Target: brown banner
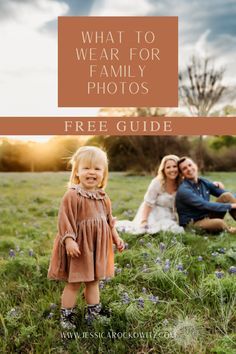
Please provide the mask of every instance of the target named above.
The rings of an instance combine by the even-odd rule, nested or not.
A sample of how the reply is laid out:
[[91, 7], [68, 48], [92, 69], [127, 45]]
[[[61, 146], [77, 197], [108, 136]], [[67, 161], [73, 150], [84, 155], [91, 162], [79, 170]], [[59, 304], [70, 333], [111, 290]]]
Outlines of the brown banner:
[[149, 106], [176, 107], [178, 103], [178, 17], [170, 17], [147, 16], [141, 17], [110, 17], [67, 16], [58, 18], [58, 107], [123, 107], [138, 106], [145, 107]]
[[0, 135], [89, 135], [236, 135], [236, 117], [0, 117]]

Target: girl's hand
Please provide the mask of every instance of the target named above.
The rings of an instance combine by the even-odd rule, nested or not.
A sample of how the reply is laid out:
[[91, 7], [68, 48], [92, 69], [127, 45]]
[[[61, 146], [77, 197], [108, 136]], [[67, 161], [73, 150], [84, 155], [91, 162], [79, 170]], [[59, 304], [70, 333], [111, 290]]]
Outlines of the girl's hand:
[[225, 189], [225, 187], [223, 183], [222, 182], [214, 181], [213, 183], [216, 187], [221, 189]]
[[73, 257], [78, 257], [81, 253], [79, 249], [79, 247], [77, 243], [71, 238], [67, 238], [65, 241], [67, 255]]
[[114, 243], [115, 244], [118, 251], [121, 252], [124, 250], [125, 246], [124, 241], [119, 237], [117, 237], [113, 239]]

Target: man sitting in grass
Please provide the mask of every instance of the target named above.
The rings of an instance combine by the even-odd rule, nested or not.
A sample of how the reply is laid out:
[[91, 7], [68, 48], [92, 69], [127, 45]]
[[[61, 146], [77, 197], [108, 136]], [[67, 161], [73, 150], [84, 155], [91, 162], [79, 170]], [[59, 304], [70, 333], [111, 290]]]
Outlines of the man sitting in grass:
[[[232, 217], [236, 220], [236, 198], [232, 193], [220, 188], [208, 180], [198, 176], [198, 170], [197, 166], [191, 158], [187, 157], [182, 157], [178, 162], [178, 168], [184, 179], [177, 191], [176, 198], [176, 206], [179, 217], [179, 224], [184, 227], [190, 224], [210, 232], [216, 232], [225, 230], [231, 233], [236, 233], [236, 227], [231, 227], [225, 223], [223, 219], [227, 211], [229, 212]], [[217, 197], [216, 202], [210, 202], [210, 195]]]

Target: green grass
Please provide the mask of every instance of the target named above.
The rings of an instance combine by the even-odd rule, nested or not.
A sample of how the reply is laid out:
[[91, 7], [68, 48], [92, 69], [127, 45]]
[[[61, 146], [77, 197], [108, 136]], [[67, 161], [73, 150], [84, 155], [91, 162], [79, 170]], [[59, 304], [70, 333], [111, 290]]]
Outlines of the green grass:
[[[69, 177], [69, 173], [0, 173], [0, 348], [2, 353], [163, 353], [205, 353], [232, 354], [236, 352], [236, 275], [229, 275], [228, 270], [231, 266], [236, 266], [236, 236], [225, 233], [215, 236], [197, 234], [195, 230], [189, 230], [185, 235], [176, 235], [165, 233], [137, 236], [121, 234], [129, 248], [121, 254], [116, 253], [116, 276], [112, 279], [102, 282], [101, 299], [107, 318], [96, 322], [89, 329], [82, 319], [85, 305], [80, 295], [78, 299], [78, 328], [76, 333], [63, 333], [67, 338], [63, 338], [58, 323], [61, 292], [64, 284], [47, 280], [47, 270], [53, 241], [56, 231], [58, 207]], [[151, 176], [126, 176], [121, 173], [111, 173], [107, 190], [112, 202], [114, 216], [120, 219], [128, 219], [132, 220], [150, 181]], [[236, 173], [211, 173], [209, 179], [222, 181], [227, 189], [236, 191]], [[222, 271], [225, 275], [221, 278], [216, 278], [215, 271]], [[160, 251], [160, 242], [165, 243], [165, 249]], [[9, 257], [10, 248], [14, 251], [15, 257]], [[183, 272], [177, 269], [180, 263], [183, 267]], [[233, 221], [227, 216], [227, 221], [233, 225]], [[165, 268], [167, 258], [171, 265]]]

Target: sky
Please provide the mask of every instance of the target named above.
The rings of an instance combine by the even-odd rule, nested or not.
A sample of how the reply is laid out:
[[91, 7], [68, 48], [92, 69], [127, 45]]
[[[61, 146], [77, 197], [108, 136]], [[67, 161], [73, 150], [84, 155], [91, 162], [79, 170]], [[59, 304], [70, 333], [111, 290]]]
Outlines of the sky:
[[213, 57], [215, 66], [222, 66], [226, 67], [225, 80], [226, 85], [236, 85], [236, 67], [235, 63], [236, 55], [236, 0], [129, 0], [6, 0], [0, 0], [0, 44], [1, 48], [0, 63], [0, 116], [91, 116], [97, 114], [99, 108], [57, 108], [57, 16], [155, 16], [179, 16], [179, 69], [185, 67], [192, 55], [197, 54]]

